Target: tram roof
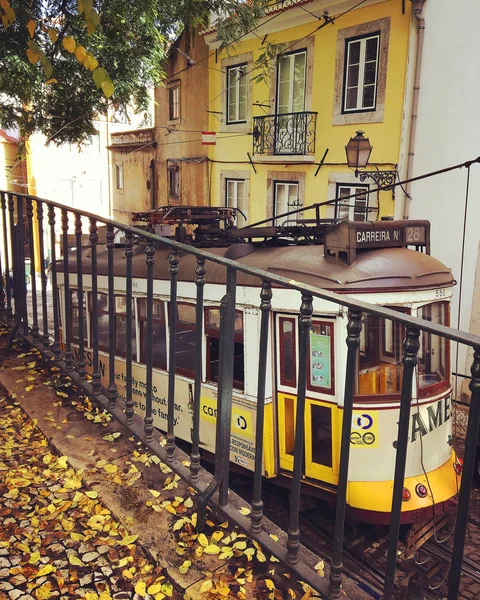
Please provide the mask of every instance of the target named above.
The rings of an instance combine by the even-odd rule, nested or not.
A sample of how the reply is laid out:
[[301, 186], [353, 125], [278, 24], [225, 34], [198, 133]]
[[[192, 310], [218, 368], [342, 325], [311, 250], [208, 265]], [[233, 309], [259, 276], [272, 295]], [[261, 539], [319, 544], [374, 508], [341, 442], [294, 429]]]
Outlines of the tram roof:
[[[429, 289], [452, 286], [456, 283], [450, 269], [430, 255], [406, 248], [381, 248], [358, 252], [354, 263], [349, 265], [337, 258], [325, 257], [323, 245], [299, 245], [268, 247], [256, 247], [250, 244], [235, 244], [228, 247], [208, 248], [209, 253], [235, 260], [242, 264], [324, 289], [347, 293]], [[178, 281], [193, 282], [195, 278], [196, 258], [192, 255], [180, 253]], [[169, 279], [168, 247], [156, 249], [154, 268], [154, 279]], [[226, 280], [226, 268], [220, 264], [206, 261], [206, 283], [223, 284]], [[136, 251], [132, 261], [134, 278], [146, 278], [145, 256], [141, 245]], [[114, 249], [114, 270], [116, 278], [125, 276], [125, 260], [123, 247]], [[99, 245], [97, 253], [97, 271], [99, 275], [107, 275], [107, 251]], [[259, 279], [251, 275], [238, 272], [237, 285], [259, 286]], [[91, 273], [90, 249], [86, 248], [82, 251], [83, 273]], [[76, 252], [72, 251], [69, 261], [70, 272], [76, 272]], [[57, 271], [63, 272], [63, 261], [57, 261]]]

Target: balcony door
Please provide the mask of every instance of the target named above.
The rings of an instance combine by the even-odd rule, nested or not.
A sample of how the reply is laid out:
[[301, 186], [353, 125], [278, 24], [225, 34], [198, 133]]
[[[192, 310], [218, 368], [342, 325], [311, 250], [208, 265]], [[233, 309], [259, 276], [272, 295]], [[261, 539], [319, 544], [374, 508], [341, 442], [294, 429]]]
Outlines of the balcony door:
[[277, 70], [277, 92], [275, 138], [275, 154], [304, 154], [305, 136], [306, 129], [305, 122], [306, 57], [306, 49], [282, 56], [278, 61]]

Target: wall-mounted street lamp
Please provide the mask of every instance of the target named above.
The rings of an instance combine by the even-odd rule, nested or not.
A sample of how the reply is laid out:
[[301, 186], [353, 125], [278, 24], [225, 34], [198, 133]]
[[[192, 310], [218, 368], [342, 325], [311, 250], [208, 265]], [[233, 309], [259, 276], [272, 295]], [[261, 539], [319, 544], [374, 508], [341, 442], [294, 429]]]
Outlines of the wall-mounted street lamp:
[[391, 188], [394, 194], [395, 187], [390, 187], [395, 184], [396, 174], [396, 169], [388, 171], [366, 171], [360, 172], [359, 169], [363, 169], [367, 166], [373, 148], [370, 143], [368, 138], [365, 137], [363, 131], [357, 131], [355, 137], [351, 138], [345, 148], [348, 167], [355, 169], [355, 177], [359, 178], [362, 183], [368, 178], [373, 180], [378, 187]]

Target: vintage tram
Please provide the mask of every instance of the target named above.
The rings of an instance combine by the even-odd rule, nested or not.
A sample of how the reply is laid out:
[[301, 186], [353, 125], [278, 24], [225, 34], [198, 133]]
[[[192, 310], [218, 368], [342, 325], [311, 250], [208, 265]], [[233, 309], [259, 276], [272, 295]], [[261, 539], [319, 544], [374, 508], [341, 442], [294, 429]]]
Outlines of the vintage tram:
[[[447, 325], [454, 280], [450, 270], [429, 254], [429, 223], [425, 221], [399, 221], [316, 223], [313, 243], [302, 242], [300, 228], [274, 227], [221, 230], [205, 227], [205, 215], [200, 211], [168, 208], [152, 224], [151, 215], [136, 215], [139, 226], [147, 219], [150, 230], [165, 232], [165, 223], [176, 226], [176, 236], [207, 247], [211, 253], [302, 282]], [[351, 434], [351, 451], [347, 500], [350, 516], [360, 521], [387, 524], [390, 516], [402, 370], [403, 326], [381, 318], [364, 315], [359, 354]], [[443, 513], [455, 502], [462, 467], [452, 448], [452, 416], [449, 341], [423, 332], [415, 377], [402, 508], [402, 523], [425, 521]], [[303, 481], [303, 491], [318, 497], [334, 496], [338, 477], [346, 357], [347, 311], [335, 304], [316, 298], [309, 340]], [[286, 487], [292, 475], [298, 367], [298, 292], [276, 287], [273, 292], [265, 409], [264, 476]], [[153, 332], [146, 329], [146, 268], [143, 244], [137, 244], [133, 259], [133, 320], [132, 324], [133, 390], [136, 412], [144, 412], [146, 389], [146, 338], [153, 336], [153, 419], [156, 428], [166, 432], [167, 414], [169, 319], [169, 248], [157, 247], [154, 268]], [[253, 471], [260, 320], [258, 279], [238, 272], [236, 306], [231, 461], [246, 470]], [[176, 378], [175, 435], [188, 442], [191, 438], [195, 347], [195, 257], [187, 254], [181, 257], [178, 276], [178, 311], [176, 317]], [[226, 269], [220, 264], [208, 263], [204, 303], [200, 437], [203, 450], [214, 453], [219, 353], [220, 301], [225, 292]], [[89, 246], [82, 249], [85, 315], [84, 329], [87, 364], [92, 365], [92, 330], [97, 327], [102, 384], [108, 386], [108, 340], [107, 251], [98, 246], [98, 321], [92, 322], [91, 263]], [[124, 246], [115, 247], [115, 299], [116, 341], [115, 376], [120, 399], [125, 398], [126, 291]], [[58, 283], [62, 322], [71, 317], [74, 357], [78, 343], [78, 299], [75, 287], [75, 253], [73, 249], [70, 265], [71, 316], [64, 313], [63, 261], [58, 262]], [[231, 220], [233, 211], [226, 209], [221, 214]], [[191, 236], [192, 223], [200, 226]]]

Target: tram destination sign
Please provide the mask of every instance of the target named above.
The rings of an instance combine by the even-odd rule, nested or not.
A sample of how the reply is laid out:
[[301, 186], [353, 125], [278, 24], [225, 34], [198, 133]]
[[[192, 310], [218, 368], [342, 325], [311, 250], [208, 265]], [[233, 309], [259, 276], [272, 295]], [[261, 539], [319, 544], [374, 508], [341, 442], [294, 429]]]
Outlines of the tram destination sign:
[[357, 251], [371, 249], [393, 247], [424, 247], [429, 254], [429, 237], [430, 225], [428, 221], [399, 220], [395, 221], [386, 221], [343, 222], [328, 231], [325, 238], [325, 255], [340, 258], [351, 264], [355, 260]]

